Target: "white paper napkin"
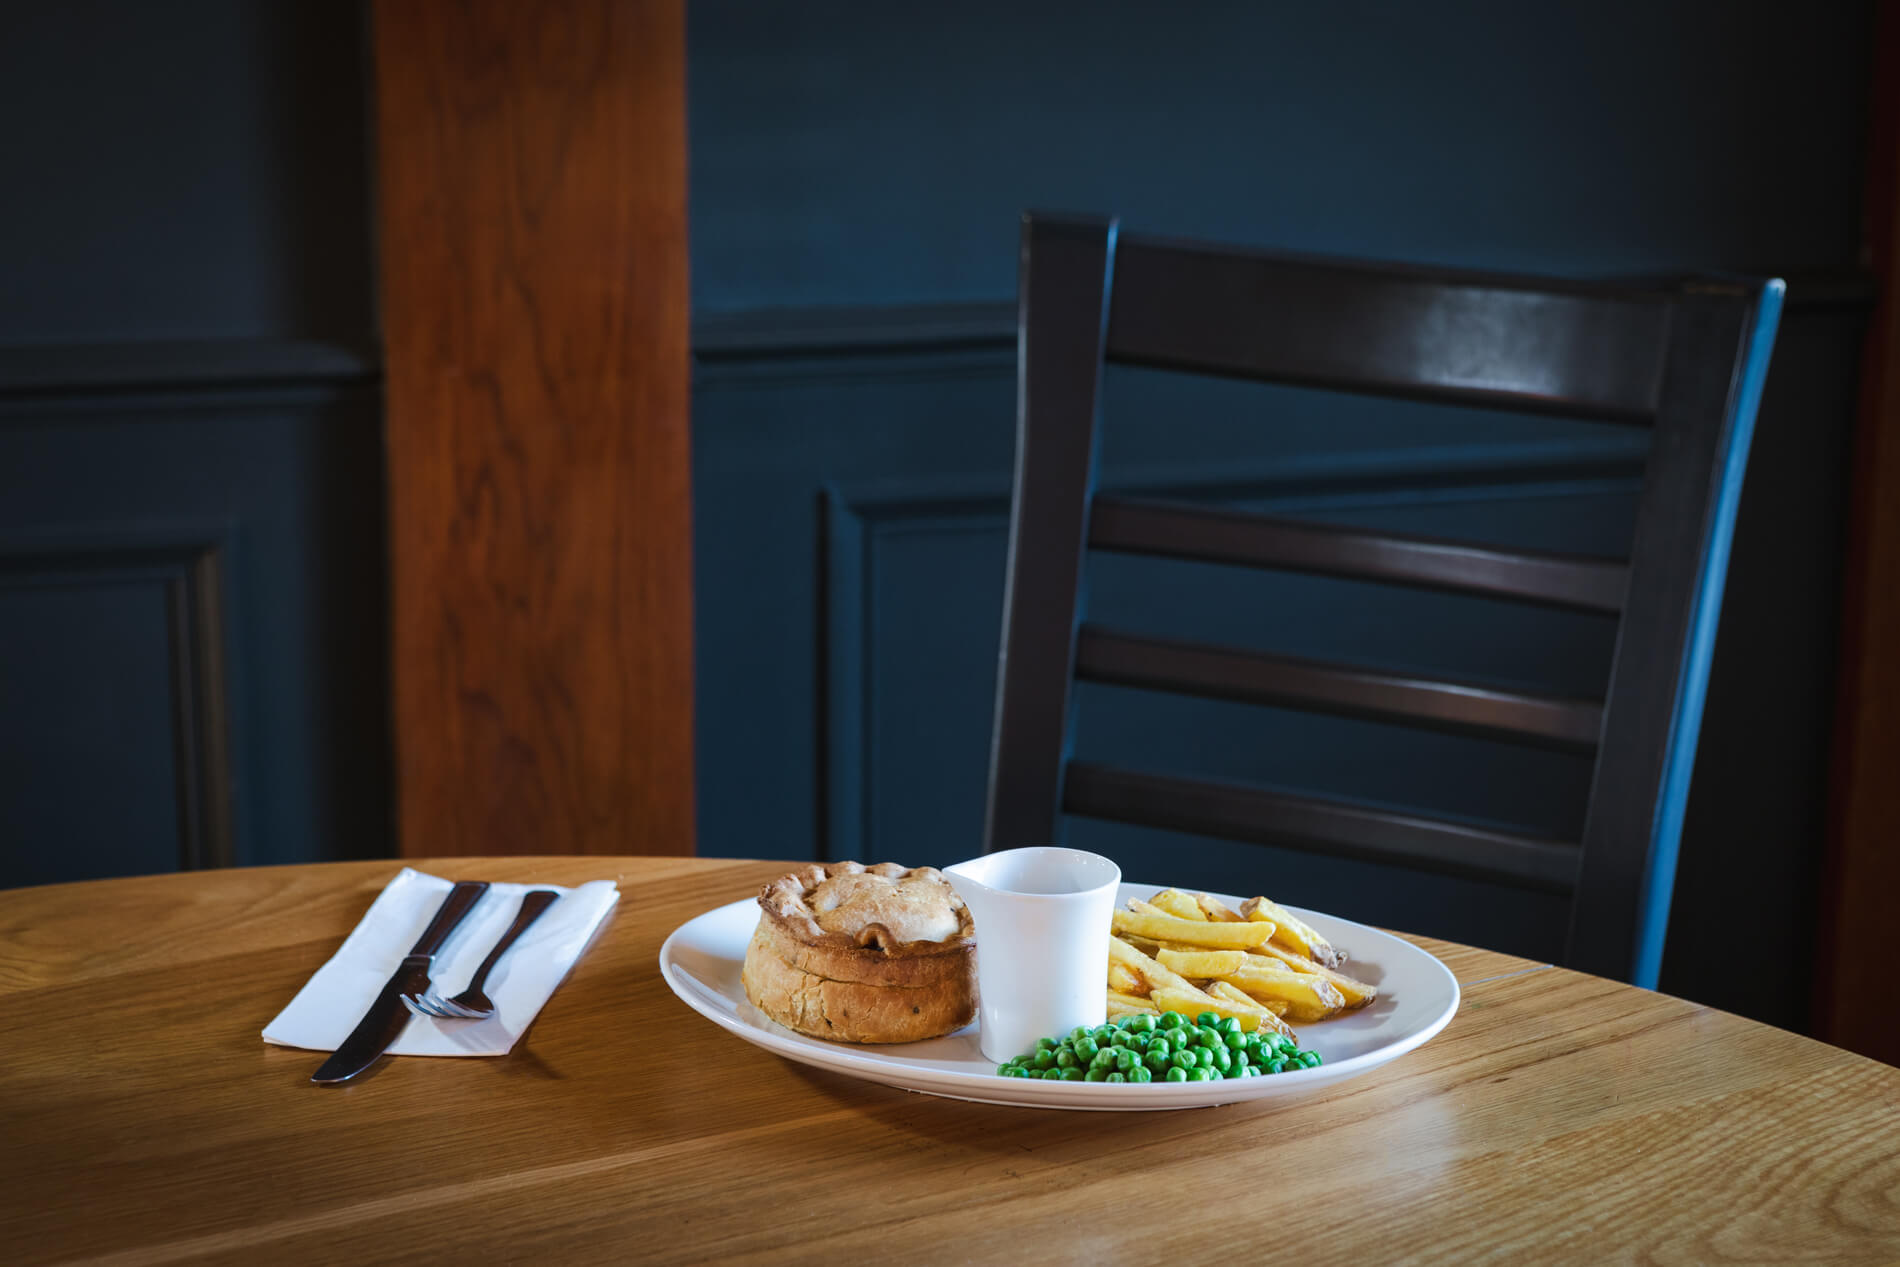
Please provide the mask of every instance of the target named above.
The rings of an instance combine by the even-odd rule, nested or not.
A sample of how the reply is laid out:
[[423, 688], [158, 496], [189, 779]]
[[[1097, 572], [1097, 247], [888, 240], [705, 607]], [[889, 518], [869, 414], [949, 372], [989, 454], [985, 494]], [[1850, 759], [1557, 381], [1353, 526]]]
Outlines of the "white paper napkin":
[[[493, 1017], [480, 1021], [445, 1021], [415, 1016], [387, 1051], [395, 1055], [488, 1056], [507, 1054], [590, 943], [620, 896], [612, 881], [599, 880], [570, 889], [552, 885], [493, 884], [435, 957], [433, 981], [440, 995], [459, 993], [516, 917], [523, 895], [534, 889], [550, 889], [563, 895], [520, 938], [491, 972], [485, 991], [498, 1009]], [[405, 868], [388, 884], [347, 939], [262, 1033], [265, 1042], [333, 1052], [353, 1030], [452, 888], [452, 881]]]

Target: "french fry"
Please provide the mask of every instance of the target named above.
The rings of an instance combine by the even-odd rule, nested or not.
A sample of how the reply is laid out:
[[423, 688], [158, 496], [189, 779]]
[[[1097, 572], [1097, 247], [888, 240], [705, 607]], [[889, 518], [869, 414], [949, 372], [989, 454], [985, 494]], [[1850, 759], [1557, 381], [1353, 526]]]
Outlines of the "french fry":
[[[1168, 889], [1153, 896], [1147, 904], [1158, 912], [1181, 918], [1204, 922], [1209, 919], [1194, 896], [1177, 889]], [[1135, 909], [1131, 902], [1131, 909]]]
[[1244, 1031], [1250, 1032], [1263, 1028], [1277, 1032], [1286, 1024], [1270, 1011], [1251, 999], [1244, 1002], [1217, 996], [1195, 989], [1190, 993], [1170, 987], [1156, 987], [1150, 999], [1152, 1005], [1181, 1013], [1191, 1019], [1205, 1012], [1234, 1017]]
[[1106, 1015], [1112, 1017], [1143, 1014], [1158, 1015], [1160, 1010], [1147, 999], [1119, 993], [1110, 989], [1107, 993], [1106, 1008]]
[[1258, 1028], [1276, 1031], [1297, 1040], [1297, 1036], [1276, 1010], [1275, 1005], [1284, 1006], [1282, 1001], [1263, 1004], [1226, 982], [1213, 982], [1206, 990], [1210, 995], [1234, 1003], [1260, 1009], [1267, 1014], [1258, 1021]]
[[1110, 963], [1122, 963], [1140, 975], [1151, 987], [1150, 998], [1155, 988], [1166, 987], [1198, 994], [1202, 993], [1187, 980], [1119, 937], [1111, 936], [1109, 946]]
[[1337, 988], [1343, 997], [1345, 1007], [1350, 1010], [1362, 1007], [1377, 998], [1378, 992], [1375, 986], [1314, 962], [1270, 942], [1251, 951], [1256, 957], [1270, 956], [1294, 970], [1322, 977]]
[[1189, 978], [1222, 978], [1241, 969], [1251, 956], [1246, 950], [1197, 950], [1162, 947], [1154, 957], [1165, 966]]
[[1233, 923], [1243, 922], [1246, 917], [1217, 898], [1205, 893], [1198, 893], [1193, 895], [1197, 905], [1202, 911], [1205, 918], [1211, 921]]
[[1116, 933], [1132, 934], [1160, 941], [1175, 942], [1203, 948], [1220, 949], [1248, 949], [1265, 943], [1275, 935], [1275, 928], [1263, 922], [1231, 924], [1193, 921], [1163, 914], [1153, 915], [1131, 911], [1116, 910], [1113, 914], [1113, 927]]
[[1140, 996], [1147, 988], [1146, 984], [1134, 970], [1125, 964], [1111, 961], [1108, 967], [1107, 984], [1111, 993], [1119, 993], [1132, 996]]
[[1250, 921], [1274, 923], [1278, 928], [1271, 939], [1329, 968], [1338, 968], [1341, 957], [1322, 935], [1265, 897], [1253, 897], [1243, 904], [1240, 912]]
[[1150, 901], [1132, 897], [1127, 900], [1126, 907], [1129, 912], [1146, 916], [1168, 918], [1182, 918]]
[[1257, 1000], [1278, 999], [1288, 1004], [1287, 1019], [1298, 1022], [1323, 1020], [1344, 1009], [1344, 998], [1339, 989], [1321, 977], [1293, 972], [1285, 968], [1267, 969], [1249, 964], [1224, 979]]

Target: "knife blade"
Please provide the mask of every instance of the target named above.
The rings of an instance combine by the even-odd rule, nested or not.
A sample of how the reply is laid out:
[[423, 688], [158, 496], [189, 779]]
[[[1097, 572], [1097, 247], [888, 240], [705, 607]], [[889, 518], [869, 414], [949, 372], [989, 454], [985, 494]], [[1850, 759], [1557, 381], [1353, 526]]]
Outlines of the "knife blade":
[[412, 1015], [401, 1003], [402, 994], [420, 992], [428, 987], [434, 954], [490, 887], [487, 882], [457, 882], [417, 941], [355, 1028], [312, 1077], [313, 1084], [336, 1085], [352, 1079], [372, 1066], [398, 1037]]

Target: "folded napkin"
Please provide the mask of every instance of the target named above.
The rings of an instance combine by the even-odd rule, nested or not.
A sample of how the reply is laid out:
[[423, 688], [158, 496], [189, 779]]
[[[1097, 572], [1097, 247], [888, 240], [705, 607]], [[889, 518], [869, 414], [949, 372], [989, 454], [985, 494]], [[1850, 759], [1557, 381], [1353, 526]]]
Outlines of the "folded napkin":
[[[620, 896], [612, 881], [598, 880], [570, 889], [552, 885], [493, 884], [435, 957], [433, 979], [437, 992], [446, 997], [459, 992], [514, 920], [524, 895], [535, 888], [563, 894], [514, 944], [492, 972], [484, 989], [497, 1008], [494, 1017], [480, 1021], [447, 1021], [415, 1016], [387, 1051], [395, 1055], [488, 1056], [507, 1054], [593, 939]], [[452, 881], [405, 868], [385, 888], [341, 946], [262, 1033], [265, 1042], [331, 1052], [350, 1034], [409, 950], [420, 937], [452, 886]]]

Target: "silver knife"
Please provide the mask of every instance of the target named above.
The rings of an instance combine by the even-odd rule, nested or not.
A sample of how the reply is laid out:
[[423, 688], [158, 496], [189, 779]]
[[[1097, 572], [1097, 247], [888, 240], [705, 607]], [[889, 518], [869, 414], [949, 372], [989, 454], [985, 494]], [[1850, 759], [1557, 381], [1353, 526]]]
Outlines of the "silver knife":
[[412, 1016], [401, 1002], [402, 995], [427, 989], [434, 954], [489, 888], [488, 882], [457, 882], [425, 930], [352, 1032], [312, 1077], [313, 1084], [334, 1085], [348, 1081], [371, 1067], [401, 1032]]

